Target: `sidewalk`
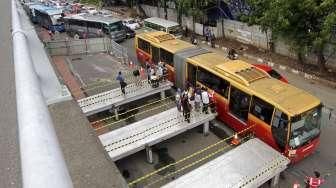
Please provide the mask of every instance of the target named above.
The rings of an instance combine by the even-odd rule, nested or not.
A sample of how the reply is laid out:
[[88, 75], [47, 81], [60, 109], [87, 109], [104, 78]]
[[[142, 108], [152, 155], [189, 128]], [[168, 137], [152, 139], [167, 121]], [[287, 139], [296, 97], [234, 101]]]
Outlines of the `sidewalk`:
[[80, 85], [77, 81], [76, 79], [70, 71], [65, 61], [65, 58], [61, 56], [54, 56], [53, 58], [52, 56], [52, 61], [63, 79], [65, 84], [67, 85], [75, 99], [78, 100], [86, 97], [82, 90]]

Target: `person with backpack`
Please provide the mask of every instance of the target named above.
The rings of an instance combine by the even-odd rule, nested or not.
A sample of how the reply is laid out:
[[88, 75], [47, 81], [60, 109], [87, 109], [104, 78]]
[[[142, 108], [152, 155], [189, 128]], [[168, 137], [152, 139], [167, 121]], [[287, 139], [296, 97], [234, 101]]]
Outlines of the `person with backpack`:
[[190, 122], [190, 115], [191, 109], [188, 97], [188, 94], [186, 93], [184, 93], [182, 97], [181, 103], [182, 105], [183, 111], [183, 115], [185, 119], [185, 122], [186, 120], [189, 124]]
[[121, 71], [119, 71], [118, 76], [117, 74], [116, 80], [118, 80], [120, 84], [121, 90], [124, 95], [126, 95], [125, 88], [127, 85], [127, 83], [125, 81], [124, 76], [123, 76]]

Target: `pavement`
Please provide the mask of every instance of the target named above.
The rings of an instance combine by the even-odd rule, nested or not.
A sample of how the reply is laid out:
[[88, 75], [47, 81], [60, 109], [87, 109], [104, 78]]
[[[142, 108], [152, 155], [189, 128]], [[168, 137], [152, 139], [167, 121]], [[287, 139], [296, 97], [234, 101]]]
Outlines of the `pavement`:
[[[315, 170], [319, 171], [322, 175], [326, 177], [326, 182], [321, 188], [325, 187], [328, 188], [336, 187], [336, 151], [332, 148], [335, 148], [336, 122], [336, 101], [336, 89], [327, 86], [313, 79], [308, 79], [301, 75], [291, 71], [291, 69], [284, 70], [279, 68], [279, 66], [272, 67], [288, 79], [289, 83], [308, 92], [317, 97], [322, 101], [325, 106], [323, 113], [321, 132], [321, 142], [316, 152], [299, 163], [292, 166], [285, 171], [284, 175], [280, 181], [279, 187], [287, 187], [293, 185], [293, 183], [297, 181], [303, 185], [305, 176], [312, 176]], [[221, 47], [217, 48], [212, 48], [207, 44], [199, 43], [200, 46], [220, 54], [227, 55], [227, 51], [223, 50]], [[249, 58], [241, 56], [239, 58], [253, 64], [260, 64], [257, 58]]]
[[65, 60], [66, 57], [60, 56], [55, 56], [51, 58], [52, 62], [58, 71], [62, 78], [64, 82], [68, 87], [70, 89], [71, 93], [76, 100], [78, 100], [86, 97], [84, 93], [83, 93], [81, 89], [81, 85], [76, 79], [76, 78], [71, 72]]
[[11, 28], [11, 4], [9, 0], [2, 0], [0, 3], [0, 21], [1, 25], [0, 30], [0, 91], [1, 95], [0, 100], [0, 171], [0, 188], [17, 188], [21, 187], [21, 177], [19, 148], [17, 120], [16, 117], [16, 105], [15, 82], [14, 67], [12, 53], [12, 44], [10, 28]]
[[115, 164], [109, 158], [106, 154], [95, 133], [86, 117], [82, 114], [81, 110], [78, 106], [76, 101], [72, 100], [50, 105], [49, 109], [60, 144], [73, 184], [75, 188], [93, 188], [91, 187], [99, 188], [121, 188], [128, 187]]

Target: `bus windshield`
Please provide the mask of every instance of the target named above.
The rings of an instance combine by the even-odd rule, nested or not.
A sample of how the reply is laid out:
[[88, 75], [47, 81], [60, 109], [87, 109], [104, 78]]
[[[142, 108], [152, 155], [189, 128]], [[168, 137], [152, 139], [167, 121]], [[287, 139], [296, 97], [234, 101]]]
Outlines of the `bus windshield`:
[[123, 28], [122, 22], [120, 21], [114, 23], [110, 24], [109, 25], [111, 33], [112, 32], [121, 31]]
[[174, 35], [177, 36], [182, 35], [182, 28], [179, 26], [174, 26], [169, 28], [169, 33]]
[[322, 107], [320, 106], [314, 109], [297, 116], [293, 117], [291, 121], [291, 134], [289, 144], [293, 149], [297, 148], [305, 144], [312, 139], [319, 135], [320, 131], [321, 121], [321, 111]]

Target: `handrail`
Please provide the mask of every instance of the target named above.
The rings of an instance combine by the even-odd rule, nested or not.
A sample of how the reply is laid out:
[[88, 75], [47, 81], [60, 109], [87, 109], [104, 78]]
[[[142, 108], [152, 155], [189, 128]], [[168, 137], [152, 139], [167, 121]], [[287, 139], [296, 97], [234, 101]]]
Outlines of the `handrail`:
[[12, 30], [13, 52], [15, 71], [16, 94], [17, 114], [20, 150], [22, 177], [22, 184], [24, 188], [71, 188], [73, 187], [70, 175], [68, 171], [52, 122], [48, 109], [40, 88], [39, 80], [33, 67], [31, 54], [27, 45], [26, 33], [22, 29], [18, 11], [16, 1], [12, 0]]

